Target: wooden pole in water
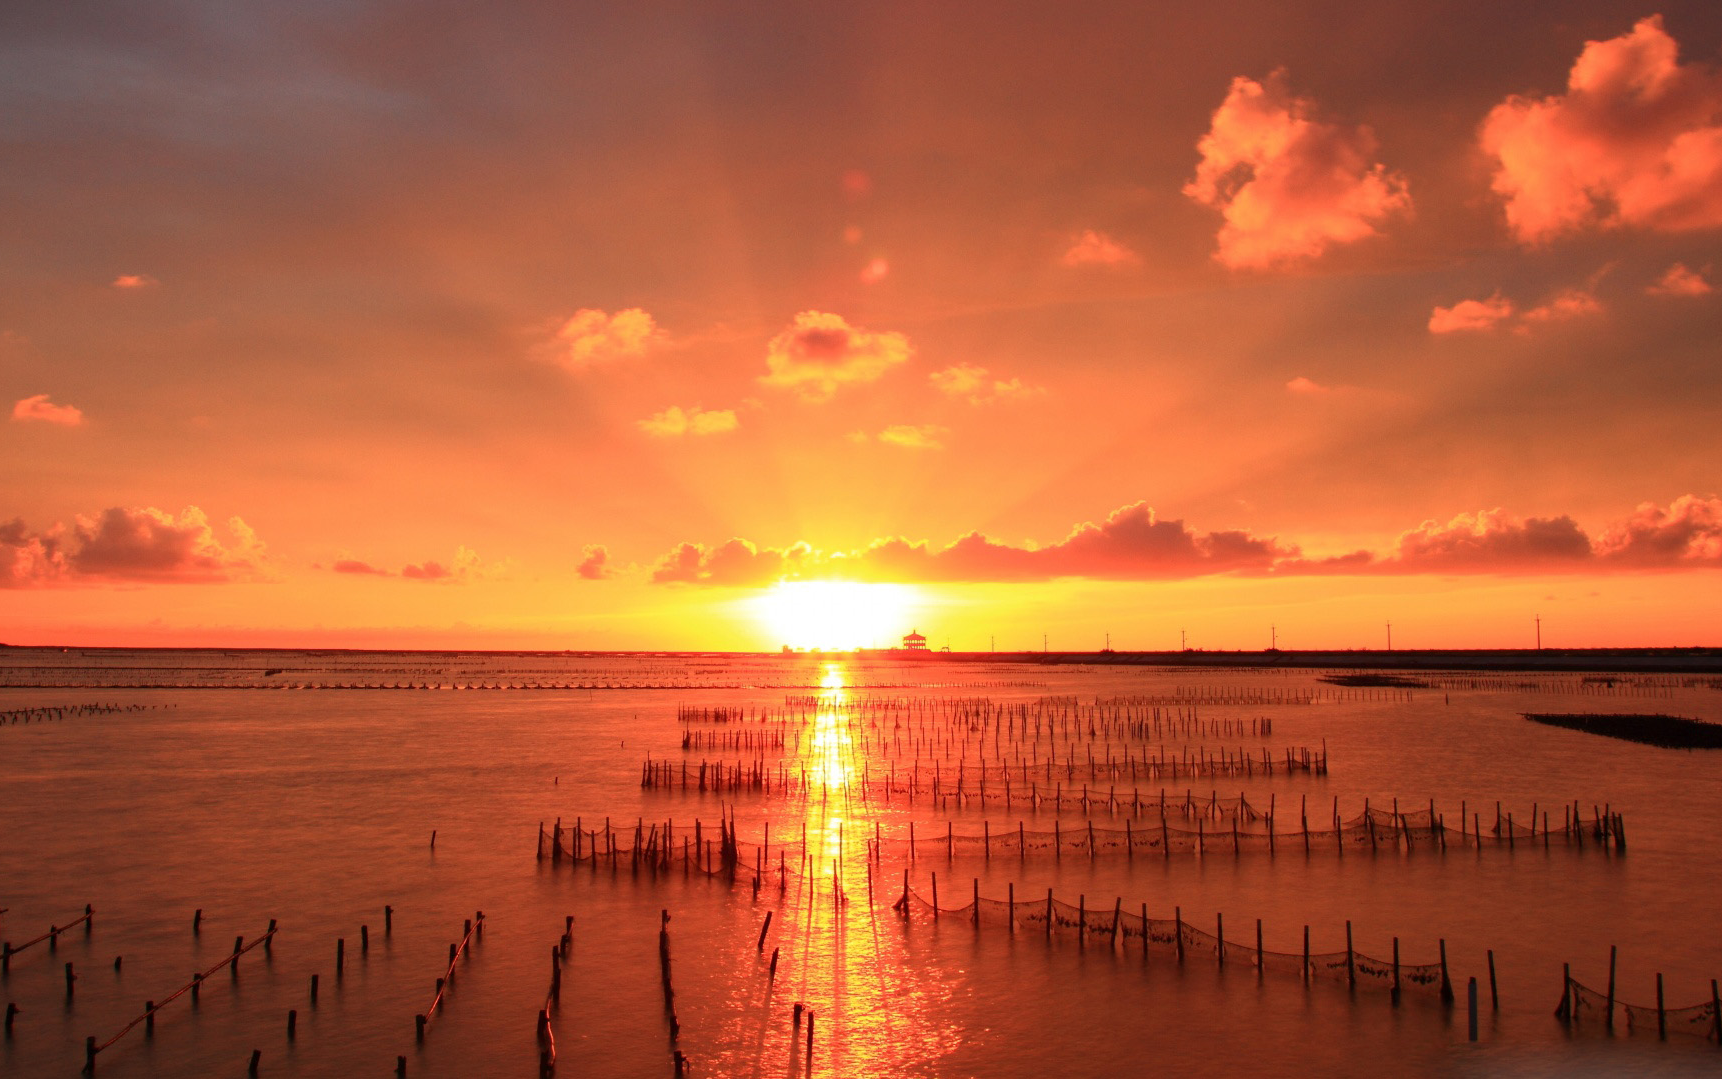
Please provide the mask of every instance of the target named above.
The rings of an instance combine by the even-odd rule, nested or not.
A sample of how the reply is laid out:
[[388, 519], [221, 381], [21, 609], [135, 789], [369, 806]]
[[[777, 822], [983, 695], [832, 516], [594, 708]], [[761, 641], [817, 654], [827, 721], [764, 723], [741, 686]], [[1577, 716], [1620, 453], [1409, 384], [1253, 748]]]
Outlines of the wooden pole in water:
[[1309, 925], [1305, 924], [1303, 928], [1303, 954], [1301, 971], [1303, 980], [1307, 983], [1310, 979], [1312, 974], [1310, 963]]
[[1394, 1005], [1398, 1005], [1400, 994], [1400, 958], [1399, 939], [1396, 935], [1392, 940], [1392, 982], [1390, 998]]
[[1605, 1016], [1605, 1026], [1612, 1032], [1614, 1024], [1614, 1010], [1616, 970], [1617, 946], [1611, 944], [1607, 990], [1607, 996]]
[[1348, 918], [1345, 924], [1346, 930], [1347, 956], [1346, 961], [1348, 988], [1355, 989], [1356, 982], [1355, 977], [1355, 962], [1354, 957], [1352, 923]]
[[1656, 996], [1657, 1022], [1659, 1039], [1666, 1040], [1666, 1016], [1665, 1009], [1663, 976], [1661, 972], [1656, 972]]
[[1473, 976], [1468, 979], [1468, 1036], [1470, 1041], [1474, 1042], [1478, 1040], [1479, 1019], [1478, 1014], [1478, 988], [1477, 979]]
[[1264, 964], [1263, 932], [1262, 919], [1256, 918], [1256, 966], [1258, 973], [1258, 981], [1262, 977]]
[[1486, 954], [1491, 996], [1491, 1011], [1498, 1011], [1498, 992], [1493, 951], [1489, 949]]
[[1717, 979], [1711, 979], [1712, 993], [1712, 1009], [1713, 1029], [1717, 1037], [1719, 1047], [1722, 1047], [1722, 994], [1719, 994]]
[[1439, 943], [1439, 958], [1441, 975], [1440, 992], [1440, 997], [1443, 1003], [1450, 1005], [1454, 1002], [1454, 995], [1450, 981], [1445, 943], [1445, 938], [1440, 938]]

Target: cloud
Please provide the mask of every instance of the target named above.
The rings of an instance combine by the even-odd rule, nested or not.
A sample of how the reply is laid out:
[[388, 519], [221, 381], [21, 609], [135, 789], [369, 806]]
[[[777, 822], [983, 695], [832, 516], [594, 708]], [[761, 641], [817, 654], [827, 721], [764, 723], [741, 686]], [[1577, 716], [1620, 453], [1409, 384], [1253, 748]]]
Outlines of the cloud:
[[1372, 160], [1377, 146], [1368, 127], [1349, 128], [1313, 119], [1314, 103], [1288, 94], [1282, 72], [1276, 72], [1263, 83], [1246, 77], [1235, 77], [1225, 100], [1213, 115], [1210, 129], [1197, 144], [1201, 159], [1194, 178], [1182, 189], [1186, 196], [1223, 214], [1215, 258], [1229, 268], [1264, 268], [1318, 256], [1331, 247], [1374, 236], [1377, 223], [1412, 206], [1404, 178]]
[[1066, 266], [1107, 266], [1112, 267], [1136, 263], [1140, 261], [1136, 253], [1104, 234], [1092, 229], [1084, 231], [1063, 254], [1060, 261]]
[[710, 550], [697, 543], [681, 543], [660, 561], [650, 574], [652, 583], [680, 583], [719, 586], [759, 585], [796, 575], [800, 566], [810, 559], [812, 552], [806, 544], [796, 544], [784, 549], [758, 548], [748, 540], [736, 538]]
[[509, 560], [498, 562], [486, 563], [470, 548], [459, 546], [452, 562], [427, 561], [404, 566], [400, 572], [402, 578], [418, 581], [437, 583], [463, 583], [473, 580], [504, 575], [513, 563]]
[[582, 559], [577, 567], [577, 573], [582, 579], [591, 580], [605, 579], [613, 574], [613, 570], [609, 569], [607, 548], [603, 545], [592, 544], [584, 547], [582, 551]]
[[1595, 545], [1600, 558], [1617, 564], [1649, 567], [1722, 566], [1722, 499], [1686, 495], [1674, 499], [1666, 509], [1649, 502], [1643, 503], [1627, 518], [1610, 526], [1599, 535]]
[[664, 336], [649, 313], [638, 307], [619, 311], [612, 315], [597, 309], [580, 309], [559, 328], [547, 348], [549, 355], [568, 369], [578, 371], [599, 363], [643, 355], [653, 346], [661, 342]]
[[111, 287], [122, 290], [138, 290], [156, 286], [160, 283], [152, 276], [141, 274], [123, 274], [116, 277], [111, 283]]
[[389, 572], [362, 561], [351, 559], [336, 559], [331, 566], [331, 570], [336, 573], [362, 575], [374, 575], [389, 576]]
[[941, 548], [899, 537], [880, 540], [859, 551], [821, 555], [802, 543], [783, 549], [760, 548], [738, 538], [710, 551], [695, 543], [683, 543], [666, 555], [652, 573], [653, 582], [740, 585], [768, 583], [787, 577], [817, 574], [872, 580], [1029, 582], [1071, 577], [1110, 579], [1172, 579], [1235, 571], [1266, 572], [1276, 559], [1296, 556], [1296, 549], [1238, 531], [1196, 533], [1179, 521], [1159, 520], [1152, 509], [1141, 503], [1119, 509], [1102, 522], [1078, 525], [1062, 541], [1047, 547], [1001, 543], [974, 531]]
[[899, 424], [888, 427], [879, 433], [877, 437], [880, 442], [909, 449], [924, 450], [942, 450], [951, 433], [949, 429], [934, 424], [914, 425]]
[[930, 374], [929, 379], [941, 393], [954, 398], [962, 398], [977, 406], [1001, 401], [1026, 399], [1044, 393], [1043, 388], [1023, 383], [1019, 378], [999, 379], [992, 376], [986, 368], [970, 364], [959, 364]]
[[1497, 292], [1486, 300], [1463, 300], [1450, 307], [1434, 307], [1428, 323], [1429, 333], [1442, 334], [1491, 330], [1514, 314], [1514, 304]]
[[42, 422], [65, 426], [77, 426], [83, 424], [83, 415], [80, 409], [69, 405], [58, 405], [51, 403], [47, 394], [37, 394], [17, 401], [13, 407], [12, 418], [18, 422]]
[[204, 511], [192, 505], [176, 517], [155, 508], [111, 508], [93, 516], [77, 516], [71, 529], [57, 525], [42, 533], [31, 533], [20, 518], [0, 527], [0, 587], [21, 587], [110, 582], [205, 583], [260, 577], [265, 567], [266, 549], [251, 528], [237, 516], [226, 521], [231, 538], [226, 544], [216, 537]]
[[19, 518], [0, 524], [0, 588], [19, 588], [49, 585], [61, 581], [69, 571], [62, 542], [64, 530], [57, 528], [45, 533], [31, 533], [23, 520]]
[[875, 381], [910, 358], [912, 350], [906, 337], [897, 332], [868, 332], [851, 326], [840, 315], [809, 310], [797, 314], [790, 325], [770, 341], [767, 353], [768, 374], [759, 379], [765, 385], [795, 391], [805, 402], [829, 401], [841, 386]]
[[1525, 311], [1522, 317], [1527, 322], [1540, 322], [1561, 321], [1599, 313], [1604, 309], [1601, 303], [1591, 292], [1581, 289], [1569, 289], [1558, 293], [1543, 304]]
[[1304, 376], [1298, 376], [1288, 381], [1285, 385], [1287, 391], [1296, 395], [1317, 397], [1331, 394], [1335, 391], [1333, 387], [1324, 386]]
[[1164, 520], [1143, 502], [1121, 507], [1101, 522], [1076, 525], [1063, 539], [1046, 546], [1001, 542], [974, 530], [941, 547], [900, 537], [882, 538], [859, 550], [823, 553], [799, 542], [787, 548], [760, 548], [739, 537], [711, 550], [696, 543], [682, 543], [661, 559], [652, 573], [653, 582], [739, 586], [764, 584], [791, 577], [914, 582], [1037, 582], [1068, 578], [1107, 580], [1173, 580], [1225, 574], [1291, 576], [1481, 575], [1524, 576], [1589, 574], [1722, 568], [1722, 498], [1684, 495], [1664, 507], [1649, 502], [1592, 536], [1569, 515], [1521, 518], [1498, 508], [1427, 520], [1405, 532], [1385, 551], [1358, 550], [1330, 556], [1306, 557], [1298, 545], [1245, 530], [1196, 531], [1180, 520]]
[[1508, 227], [1521, 243], [1536, 244], [1591, 225], [1644, 227], [1668, 232], [1722, 226], [1722, 76], [1705, 64], [1678, 64], [1678, 44], [1664, 30], [1660, 15], [1640, 19], [1630, 32], [1606, 41], [1588, 41], [1571, 70], [1566, 93], [1537, 99], [1513, 95], [1491, 110], [1480, 129], [1480, 146], [1498, 163], [1491, 186], [1504, 200]]
[[1705, 295], [1712, 292], [1713, 288], [1702, 274], [1691, 270], [1681, 263], [1674, 263], [1656, 282], [1646, 287], [1646, 293], [1653, 295], [1690, 297]]
[[1402, 572], [1496, 572], [1511, 569], [1579, 567], [1592, 556], [1589, 539], [1570, 517], [1518, 519], [1496, 509], [1474, 513], [1462, 513], [1445, 522], [1430, 520], [1401, 534], [1391, 558], [1380, 569]]
[[735, 431], [739, 424], [734, 410], [703, 410], [696, 406], [685, 410], [678, 406], [672, 406], [665, 410], [657, 413], [649, 419], [637, 421], [637, 426], [646, 433], [655, 437], [677, 437], [687, 435], [699, 436], [725, 433]]

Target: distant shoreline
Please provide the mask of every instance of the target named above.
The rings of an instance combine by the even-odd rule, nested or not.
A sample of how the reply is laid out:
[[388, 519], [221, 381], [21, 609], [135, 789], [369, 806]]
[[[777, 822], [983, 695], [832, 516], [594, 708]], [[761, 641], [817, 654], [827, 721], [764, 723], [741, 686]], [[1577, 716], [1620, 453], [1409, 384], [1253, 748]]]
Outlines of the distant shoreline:
[[1722, 674], [1722, 648], [1468, 649], [1388, 650], [1106, 651], [925, 652], [889, 649], [818, 652], [764, 652], [629, 650], [290, 648], [220, 647], [17, 646], [0, 644], [0, 654], [20, 658], [23, 653], [142, 654], [190, 653], [344, 655], [477, 655], [567, 657], [758, 658], [860, 657], [927, 663], [1013, 663], [1029, 665], [1069, 665], [1279, 669], [1345, 669], [1362, 670]]

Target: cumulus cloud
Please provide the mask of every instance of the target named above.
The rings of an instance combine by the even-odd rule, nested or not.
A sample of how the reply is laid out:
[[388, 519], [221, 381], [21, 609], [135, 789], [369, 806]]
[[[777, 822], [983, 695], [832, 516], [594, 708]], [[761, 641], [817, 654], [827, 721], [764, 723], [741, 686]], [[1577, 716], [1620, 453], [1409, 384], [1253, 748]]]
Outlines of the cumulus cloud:
[[877, 437], [880, 442], [908, 449], [925, 450], [934, 450], [943, 449], [951, 433], [948, 428], [932, 424], [916, 425], [899, 424], [888, 427], [879, 433]]
[[548, 346], [549, 355], [570, 370], [583, 370], [595, 364], [643, 355], [664, 336], [648, 312], [636, 307], [619, 311], [612, 315], [598, 309], [581, 309], [558, 328]]
[[964, 399], [976, 406], [1003, 401], [1024, 399], [1036, 396], [1044, 392], [1042, 388], [1027, 384], [1018, 378], [1003, 379], [993, 376], [985, 367], [969, 364], [959, 364], [930, 374], [929, 379], [940, 392], [950, 397]]
[[583, 580], [600, 580], [612, 575], [613, 571], [609, 568], [607, 548], [603, 545], [591, 544], [584, 547], [582, 551], [582, 559], [577, 567], [577, 573]]
[[796, 544], [784, 549], [758, 548], [749, 541], [737, 538], [709, 550], [699, 543], [682, 543], [665, 556], [652, 570], [652, 583], [678, 583], [720, 586], [760, 585], [798, 574], [799, 568], [811, 559], [811, 549], [805, 544]]
[[123, 274], [116, 277], [111, 283], [111, 287], [122, 290], [137, 290], [155, 286], [160, 283], [153, 277], [143, 274]]
[[1722, 566], [1722, 498], [1686, 495], [1675, 499], [1665, 509], [1649, 502], [1643, 503], [1627, 518], [1610, 526], [1599, 535], [1595, 545], [1599, 557], [1612, 563], [1653, 567], [1673, 567], [1695, 565]]
[[1558, 293], [1543, 304], [1525, 311], [1522, 317], [1527, 323], [1561, 321], [1600, 313], [1603, 309], [1601, 302], [1590, 291], [1579, 289], [1568, 289]]
[[637, 426], [646, 433], [655, 437], [699, 436], [726, 433], [736, 430], [739, 424], [734, 410], [703, 410], [696, 406], [685, 410], [678, 406], [672, 406], [648, 419], [637, 421]]
[[1497, 509], [1472, 513], [1462, 513], [1445, 522], [1430, 520], [1401, 534], [1386, 568], [1402, 571], [1495, 571], [1563, 566], [1578, 568], [1591, 556], [1590, 540], [1569, 516], [1520, 519]]
[[0, 587], [18, 588], [110, 582], [205, 583], [254, 578], [264, 573], [267, 557], [265, 546], [245, 522], [236, 516], [226, 521], [229, 540], [218, 539], [205, 513], [193, 505], [175, 516], [154, 508], [111, 508], [93, 516], [77, 516], [69, 529], [58, 524], [42, 532], [32, 532], [20, 518], [0, 526]]
[[769, 343], [767, 355], [768, 374], [761, 378], [762, 384], [792, 391], [808, 402], [828, 402], [841, 386], [875, 381], [910, 358], [912, 350], [906, 337], [896, 332], [870, 332], [851, 326], [839, 315], [816, 311], [803, 311]]
[[856, 580], [950, 582], [1033, 582], [1069, 578], [1112, 580], [1170, 580], [1222, 574], [1292, 576], [1319, 575], [1473, 575], [1534, 576], [1722, 568], [1722, 498], [1685, 495], [1664, 507], [1650, 502], [1592, 535], [1569, 516], [1519, 517], [1498, 508], [1427, 520], [1401, 534], [1386, 551], [1357, 550], [1327, 557], [1306, 557], [1296, 544], [1245, 530], [1197, 531], [1180, 520], [1161, 519], [1145, 502], [1122, 507], [1098, 523], [1082, 523], [1052, 545], [1002, 542], [975, 530], [944, 546], [898, 537], [880, 539], [860, 550], [821, 553], [799, 543], [787, 548], [760, 548], [741, 538], [710, 549], [696, 543], [682, 543], [661, 559], [652, 573], [653, 582], [740, 586], [766, 584], [785, 578], [814, 576]]
[[1513, 303], [1498, 292], [1484, 300], [1463, 300], [1450, 307], [1434, 307], [1428, 323], [1429, 333], [1442, 334], [1491, 330], [1514, 314]]
[[1287, 391], [1296, 395], [1316, 397], [1328, 395], [1334, 392], [1334, 388], [1322, 385], [1304, 376], [1298, 376], [1285, 383]]
[[1066, 266], [1107, 266], [1112, 267], [1136, 263], [1140, 260], [1136, 253], [1100, 231], [1089, 229], [1084, 231], [1061, 256], [1061, 262]]
[[1377, 234], [1377, 223], [1412, 206], [1404, 178], [1373, 159], [1377, 143], [1367, 127], [1352, 128], [1314, 119], [1313, 102], [1289, 94], [1280, 71], [1263, 82], [1237, 76], [1198, 146], [1201, 157], [1195, 177], [1182, 189], [1186, 196], [1223, 214], [1215, 258], [1230, 268], [1263, 268], [1316, 257], [1335, 245], [1348, 244]]
[[0, 588], [18, 588], [49, 585], [61, 581], [69, 572], [62, 541], [64, 529], [56, 528], [46, 533], [32, 533], [21, 518], [0, 524]]
[[1279, 558], [1296, 556], [1295, 549], [1239, 531], [1196, 533], [1179, 521], [1160, 520], [1144, 503], [1120, 508], [1101, 523], [1081, 523], [1062, 540], [1048, 547], [1002, 543], [974, 531], [941, 548], [896, 537], [877, 541], [863, 550], [821, 555], [801, 543], [786, 549], [760, 549], [740, 538], [710, 550], [692, 542], [679, 545], [660, 561], [652, 576], [653, 582], [742, 585], [767, 583], [788, 577], [821, 573], [839, 577], [878, 580], [1027, 582], [1072, 577], [1115, 579], [1169, 579], [1238, 571], [1264, 572]]
[[51, 402], [48, 394], [37, 394], [17, 401], [13, 407], [12, 418], [18, 422], [41, 422], [65, 426], [77, 426], [83, 424], [83, 415], [80, 409], [69, 405], [58, 405]]
[[510, 564], [508, 561], [487, 563], [473, 550], [463, 545], [458, 547], [453, 560], [447, 563], [428, 560], [422, 563], [405, 565], [399, 573], [402, 578], [418, 581], [437, 583], [462, 583], [477, 579], [494, 577], [505, 573]]
[[1652, 295], [1689, 297], [1705, 295], [1713, 292], [1713, 287], [1701, 273], [1691, 270], [1681, 263], [1673, 263], [1658, 280], [1646, 288], [1646, 292]]
[[1540, 98], [1513, 96], [1491, 110], [1481, 128], [1481, 147], [1497, 161], [1492, 187], [1503, 199], [1508, 226], [1519, 241], [1532, 245], [1589, 225], [1645, 227], [1669, 232], [1722, 226], [1722, 76], [1707, 64], [1679, 64], [1677, 43], [1664, 29], [1660, 15], [1640, 19], [1630, 32], [1607, 41], [1588, 41], [1570, 72], [1566, 93]]
[[331, 566], [331, 570], [336, 573], [360, 575], [377, 575], [386, 576], [390, 575], [388, 571], [374, 566], [366, 562], [348, 558], [334, 560]]

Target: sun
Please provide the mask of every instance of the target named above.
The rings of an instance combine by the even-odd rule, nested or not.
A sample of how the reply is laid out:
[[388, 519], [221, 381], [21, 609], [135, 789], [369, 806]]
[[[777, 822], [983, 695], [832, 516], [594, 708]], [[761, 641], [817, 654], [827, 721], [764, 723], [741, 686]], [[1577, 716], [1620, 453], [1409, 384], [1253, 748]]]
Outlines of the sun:
[[863, 647], [893, 646], [909, 628], [920, 597], [914, 587], [899, 584], [834, 581], [784, 581], [749, 602], [753, 615], [776, 643], [800, 649], [848, 650]]

